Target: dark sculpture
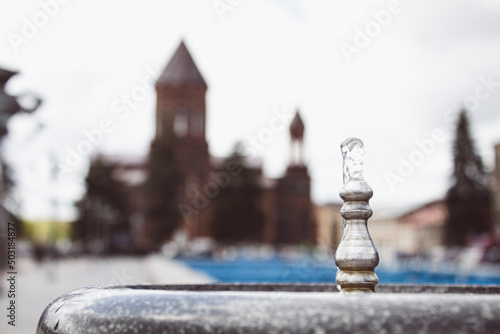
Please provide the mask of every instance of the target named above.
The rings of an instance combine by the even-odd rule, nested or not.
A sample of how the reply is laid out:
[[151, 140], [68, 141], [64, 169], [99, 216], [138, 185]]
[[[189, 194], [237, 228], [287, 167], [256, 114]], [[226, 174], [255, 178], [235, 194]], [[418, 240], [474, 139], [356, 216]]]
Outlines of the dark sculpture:
[[[0, 141], [4, 138], [7, 133], [7, 122], [10, 117], [11, 116], [19, 112], [31, 113], [39, 107], [42, 101], [38, 97], [26, 94], [22, 96], [11, 96], [6, 93], [4, 89], [5, 85], [10, 78], [19, 73], [0, 68]], [[34, 99], [34, 103], [33, 106], [27, 107], [22, 106], [18, 101], [18, 99], [25, 96], [30, 97]]]
[[[8, 132], [7, 127], [8, 119], [13, 115], [19, 112], [31, 113], [39, 107], [41, 103], [41, 99], [31, 94], [25, 94], [21, 96], [12, 96], [7, 94], [4, 89], [7, 82], [11, 77], [18, 73], [0, 68], [0, 144]], [[3, 269], [7, 263], [6, 259], [7, 253], [7, 229], [8, 213], [3, 207], [3, 201], [7, 191], [6, 180], [7, 178], [4, 172], [5, 164], [1, 161], [2, 156], [0, 151], [0, 269]], [[34, 100], [33, 106], [28, 107], [22, 106], [18, 101], [19, 98], [24, 98], [25, 96]]]

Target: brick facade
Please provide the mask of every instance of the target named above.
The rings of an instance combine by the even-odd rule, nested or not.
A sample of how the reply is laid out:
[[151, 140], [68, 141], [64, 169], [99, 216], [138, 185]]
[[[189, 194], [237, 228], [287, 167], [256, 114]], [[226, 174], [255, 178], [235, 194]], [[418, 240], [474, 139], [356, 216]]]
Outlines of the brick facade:
[[[206, 109], [205, 98], [207, 86], [184, 43], [181, 43], [156, 83], [157, 102], [156, 109], [156, 125], [154, 141], [172, 140], [176, 158], [185, 175], [186, 188], [183, 195], [184, 202], [190, 204], [197, 200], [202, 201], [199, 195], [211, 180], [210, 175], [220, 169], [212, 163], [216, 159], [210, 156], [205, 134], [206, 122]], [[316, 232], [313, 208], [310, 196], [310, 178], [303, 160], [303, 145], [304, 125], [298, 113], [289, 128], [294, 151], [299, 150], [299, 156], [292, 159], [284, 177], [275, 180], [266, 178], [262, 173], [261, 167], [256, 168], [262, 180], [263, 194], [264, 225], [261, 243], [271, 244], [307, 244], [312, 245], [316, 243]], [[199, 212], [199, 214], [190, 216], [189, 221], [183, 220], [181, 224], [189, 239], [204, 237], [213, 237], [210, 225], [212, 211], [209, 199]], [[144, 164], [137, 164], [131, 169], [118, 168], [124, 181], [131, 172], [144, 172]], [[136, 211], [135, 220], [140, 221], [141, 211], [147, 198], [138, 198], [133, 195]], [[143, 229], [143, 242], [147, 242], [148, 231], [155, 231], [154, 226], [148, 226], [148, 221], [136, 224]], [[137, 192], [138, 188], [134, 186], [129, 189]]]

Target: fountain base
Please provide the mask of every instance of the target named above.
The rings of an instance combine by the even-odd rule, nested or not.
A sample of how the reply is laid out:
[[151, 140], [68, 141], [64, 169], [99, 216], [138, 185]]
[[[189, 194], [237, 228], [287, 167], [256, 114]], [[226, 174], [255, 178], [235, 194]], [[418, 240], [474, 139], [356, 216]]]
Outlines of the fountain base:
[[76, 290], [58, 298], [47, 307], [40, 318], [37, 333], [175, 333], [263, 333], [276, 332], [299, 333], [378, 333], [382, 332], [399, 333], [419, 332], [432, 333], [455, 332], [480, 333], [492, 333], [500, 328], [500, 286], [382, 285], [376, 287], [377, 294], [366, 294], [345, 296], [338, 293], [337, 287], [331, 284], [213, 284], [209, 285], [156, 285], [109, 287], [93, 287]]

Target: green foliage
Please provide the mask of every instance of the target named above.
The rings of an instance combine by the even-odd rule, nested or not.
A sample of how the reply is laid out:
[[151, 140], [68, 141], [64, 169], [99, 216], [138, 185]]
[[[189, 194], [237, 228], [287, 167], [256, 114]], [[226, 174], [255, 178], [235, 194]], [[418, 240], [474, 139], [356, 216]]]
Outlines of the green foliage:
[[28, 240], [32, 241], [36, 244], [48, 244], [57, 240], [66, 240], [70, 238], [71, 229], [74, 223], [63, 222], [43, 221], [29, 221], [23, 220], [22, 222], [24, 230], [25, 230], [24, 237]]
[[470, 134], [468, 116], [464, 109], [459, 116], [456, 131], [456, 135], [453, 147], [454, 160], [453, 183], [446, 196], [446, 203], [449, 213], [445, 234], [445, 244], [462, 246], [466, 244], [467, 238], [482, 233], [487, 233], [491, 231], [492, 215], [492, 194], [488, 184], [488, 176], [481, 158], [477, 152]]
[[114, 178], [113, 173], [115, 170], [115, 165], [105, 162], [101, 157], [97, 157], [91, 164], [85, 180], [86, 188], [86, 192], [83, 198], [75, 204], [79, 212], [79, 218], [73, 225], [73, 229], [72, 234], [74, 239], [88, 242], [96, 239], [101, 240], [110, 247], [113, 247], [113, 236], [117, 231], [128, 231], [129, 211], [129, 207], [125, 185]]
[[219, 194], [212, 200], [214, 212], [212, 219], [212, 226], [215, 238], [219, 242], [225, 243], [246, 242], [259, 242], [262, 240], [264, 221], [264, 217], [262, 205], [262, 198], [263, 192], [259, 182], [261, 174], [260, 170], [246, 167], [241, 145], [237, 144], [234, 149], [233, 153], [225, 160], [224, 165], [229, 163], [240, 166], [239, 173], [230, 177], [229, 184], [225, 187], [221, 187]]
[[146, 207], [146, 223], [149, 227], [149, 238], [158, 245], [171, 237], [174, 231], [178, 228], [181, 217], [181, 213], [178, 207], [180, 200], [180, 193], [184, 183], [184, 176], [176, 161], [172, 139], [167, 140], [158, 140], [152, 142], [148, 164], [148, 178], [144, 185], [144, 193], [147, 200]]

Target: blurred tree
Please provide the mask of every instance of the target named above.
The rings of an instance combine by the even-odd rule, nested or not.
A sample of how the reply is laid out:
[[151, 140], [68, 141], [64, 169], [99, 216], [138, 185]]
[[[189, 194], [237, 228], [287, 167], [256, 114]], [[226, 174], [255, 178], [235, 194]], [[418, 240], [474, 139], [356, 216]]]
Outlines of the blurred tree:
[[[10, 78], [19, 72], [6, 70], [0, 67], [0, 141], [1, 143], [8, 133], [7, 123], [12, 116], [20, 112], [31, 113], [37, 109], [41, 103], [41, 99], [31, 94], [26, 94], [18, 96], [13, 96], [5, 92], [5, 87]], [[1, 158], [0, 179], [0, 270], [4, 267], [6, 263], [7, 248], [8, 222], [15, 222], [17, 231], [21, 235], [22, 229], [22, 222], [5, 208], [7, 198], [11, 199], [10, 194], [13, 184], [8, 166], [2, 156]], [[29, 106], [18, 102], [23, 98], [29, 98], [33, 103]]]
[[445, 230], [445, 243], [450, 246], [464, 246], [468, 238], [481, 233], [486, 233], [491, 231], [492, 213], [492, 194], [489, 188], [488, 175], [486, 171], [481, 158], [476, 151], [473, 140], [470, 135], [469, 122], [468, 116], [466, 111], [462, 109], [458, 119], [455, 138], [453, 147], [454, 161], [453, 184], [447, 193], [446, 202], [449, 214]]
[[245, 165], [245, 159], [241, 143], [236, 144], [232, 154], [224, 162], [224, 166], [231, 164], [238, 167], [239, 173], [231, 176], [228, 185], [220, 189], [219, 193], [213, 200], [213, 207], [214, 213], [212, 219], [212, 225], [214, 232], [215, 239], [219, 242], [224, 243], [247, 242], [261, 242], [263, 237], [264, 217], [262, 203], [262, 198], [263, 192], [259, 180], [261, 173], [260, 169], [250, 168]]
[[147, 229], [147, 236], [153, 243], [152, 247], [159, 247], [165, 241], [171, 238], [174, 231], [178, 228], [181, 217], [181, 213], [178, 207], [180, 202], [180, 191], [184, 183], [184, 176], [176, 161], [174, 151], [173, 138], [152, 141], [147, 168], [147, 172], [148, 178], [144, 185], [144, 190], [146, 202], [145, 214]]
[[23, 224], [21, 220], [17, 216], [16, 207], [20, 206], [12, 194], [15, 184], [13, 177], [13, 173], [11, 168], [5, 159], [2, 153], [0, 151], [0, 157], [1, 179], [1, 192], [0, 197], [2, 205], [6, 210], [9, 222], [13, 222], [16, 227], [16, 232], [18, 236], [24, 236], [23, 231]]
[[14, 182], [12, 176], [12, 170], [9, 165], [6, 161], [3, 156], [4, 155], [0, 153], [0, 166], [2, 173], [2, 180], [1, 180], [3, 188], [2, 191], [7, 194], [11, 191], [14, 185]]
[[125, 191], [125, 185], [113, 177], [114, 165], [105, 162], [99, 155], [91, 164], [85, 180], [86, 188], [86, 192], [83, 198], [75, 204], [79, 212], [79, 219], [73, 224], [72, 235], [75, 240], [83, 241], [89, 248], [98, 248], [90, 251], [106, 251], [113, 252], [119, 250], [120, 245], [115, 244], [114, 236], [118, 233], [128, 233], [129, 227], [129, 207]]

